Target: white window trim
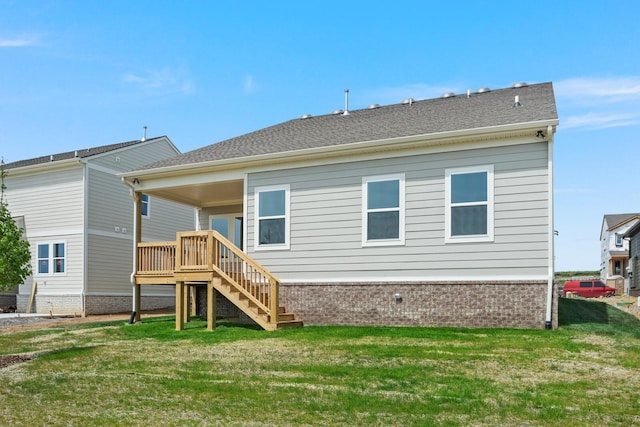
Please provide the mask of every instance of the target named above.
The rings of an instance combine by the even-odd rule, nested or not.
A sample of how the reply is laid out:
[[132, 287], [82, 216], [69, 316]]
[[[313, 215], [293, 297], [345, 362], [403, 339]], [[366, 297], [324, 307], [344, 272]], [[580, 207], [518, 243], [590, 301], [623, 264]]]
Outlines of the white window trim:
[[[61, 276], [66, 276], [68, 269], [68, 245], [66, 240], [56, 240], [54, 241], [48, 241], [38, 242], [35, 244], [36, 250], [36, 255], [35, 259], [36, 263], [36, 267], [34, 270], [34, 275], [38, 277]], [[53, 268], [54, 264], [54, 256], [53, 245], [62, 243], [64, 246], [64, 258], [63, 256], [65, 267], [63, 272], [59, 273], [55, 273]], [[39, 260], [38, 247], [42, 245], [48, 245], [49, 249], [49, 254], [48, 258], [49, 264], [49, 272], [45, 273], [39, 273]]]
[[[141, 217], [144, 218], [150, 218], [150, 207], [151, 209], [150, 203], [151, 199], [149, 195], [144, 193], [141, 193]], [[142, 207], [145, 203], [142, 199], [143, 195], [147, 197], [147, 201], [146, 203], [147, 207], [147, 211], [146, 215], [142, 213], [143, 211]]]
[[[620, 233], [615, 233], [614, 239], [614, 243], [616, 247], [622, 247], [624, 246], [623, 235]], [[618, 242], [619, 240], [619, 244]]]
[[[288, 184], [281, 185], [256, 187], [254, 190], [254, 204], [255, 208], [254, 215], [254, 250], [258, 251], [279, 250], [290, 250], [290, 185]], [[281, 218], [281, 216], [267, 217], [259, 217], [259, 193], [264, 192], [277, 191], [281, 191], [285, 190], [285, 242], [282, 244], [259, 244], [259, 221], [262, 219], [272, 219]]]
[[[405, 174], [396, 174], [362, 177], [362, 247], [377, 246], [396, 246], [405, 244]], [[384, 239], [368, 240], [367, 232], [368, 230], [368, 182], [392, 181], [393, 180], [399, 180], [399, 207], [392, 209], [375, 209], [371, 212], [399, 211], [399, 239]]]
[[[490, 242], [494, 242], [494, 206], [495, 202], [494, 193], [494, 165], [483, 165], [477, 166], [447, 169], [445, 171], [445, 243], [463, 243]], [[487, 205], [487, 234], [479, 235], [451, 236], [451, 210], [452, 206], [451, 199], [451, 176], [459, 174], [478, 173], [481, 172], [487, 172], [487, 202], [477, 202], [454, 204], [454, 206], [470, 206]]]

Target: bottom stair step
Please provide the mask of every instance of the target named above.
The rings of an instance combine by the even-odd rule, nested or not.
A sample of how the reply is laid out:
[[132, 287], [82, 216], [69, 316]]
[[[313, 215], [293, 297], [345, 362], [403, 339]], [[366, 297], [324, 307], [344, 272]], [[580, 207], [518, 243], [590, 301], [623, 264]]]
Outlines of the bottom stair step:
[[288, 321], [279, 321], [276, 326], [276, 329], [280, 329], [293, 328], [301, 327], [303, 326], [303, 322], [301, 321], [292, 320]]

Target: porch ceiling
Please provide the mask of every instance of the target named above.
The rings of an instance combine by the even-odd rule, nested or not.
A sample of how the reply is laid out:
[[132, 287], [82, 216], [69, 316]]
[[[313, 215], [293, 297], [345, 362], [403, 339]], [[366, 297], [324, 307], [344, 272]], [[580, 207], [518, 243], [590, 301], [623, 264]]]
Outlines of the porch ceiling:
[[205, 207], [226, 205], [233, 204], [243, 204], [244, 184], [243, 180], [228, 181], [201, 183], [171, 187], [167, 187], [152, 189], [140, 189], [143, 193], [195, 207]]

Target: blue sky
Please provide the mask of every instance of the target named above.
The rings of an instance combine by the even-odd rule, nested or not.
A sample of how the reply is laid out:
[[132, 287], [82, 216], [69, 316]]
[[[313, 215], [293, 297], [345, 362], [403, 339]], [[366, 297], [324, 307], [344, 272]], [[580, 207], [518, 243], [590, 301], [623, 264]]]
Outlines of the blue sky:
[[0, 154], [6, 162], [88, 147], [139, 139], [146, 124], [149, 136], [167, 135], [183, 152], [307, 114], [323, 114], [344, 106], [344, 89], [350, 89], [350, 109], [363, 108], [372, 103], [391, 104], [410, 96], [416, 99], [437, 97], [446, 92], [464, 93], [467, 89], [508, 87], [515, 82], [554, 82], [560, 120], [555, 147], [555, 186], [556, 270], [598, 270], [600, 261], [599, 235], [603, 214], [640, 212], [640, 143], [640, 1], [397, 1], [393, 2], [349, 1], [129, 1], [0, 0]]

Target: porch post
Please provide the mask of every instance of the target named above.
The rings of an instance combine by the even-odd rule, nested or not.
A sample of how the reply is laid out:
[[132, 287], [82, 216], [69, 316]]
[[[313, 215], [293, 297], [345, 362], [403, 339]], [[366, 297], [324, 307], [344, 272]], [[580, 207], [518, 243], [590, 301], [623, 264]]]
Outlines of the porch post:
[[176, 281], [176, 301], [175, 305], [176, 307], [176, 330], [180, 331], [184, 329], [184, 311], [186, 311], [184, 305], [185, 283], [182, 281]]
[[[611, 257], [609, 261], [609, 272], [608, 276], [610, 277], [610, 276], [614, 275], [614, 264], [613, 257]], [[606, 281], [606, 278], [605, 279]]]
[[142, 203], [141, 192], [133, 192], [134, 202], [134, 216], [133, 249], [133, 271], [132, 275], [133, 295], [133, 304], [134, 322], [140, 322], [141, 300], [141, 286], [135, 281], [135, 274], [137, 273], [139, 265], [138, 254], [138, 245], [142, 239], [141, 221]]
[[216, 312], [216, 302], [214, 282], [219, 286], [221, 282], [221, 278], [214, 278], [207, 283], [207, 329], [212, 332], [215, 328]]
[[183, 298], [183, 310], [184, 322], [186, 323], [190, 322], [190, 315], [189, 304], [191, 292], [191, 286], [185, 283], [184, 285]]
[[195, 286], [192, 286], [191, 289], [191, 316], [196, 316], [197, 314], [197, 289], [199, 289]]

